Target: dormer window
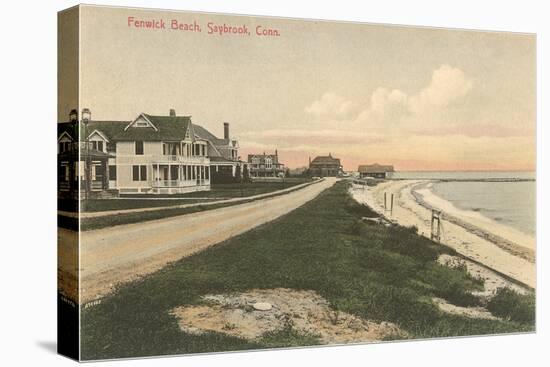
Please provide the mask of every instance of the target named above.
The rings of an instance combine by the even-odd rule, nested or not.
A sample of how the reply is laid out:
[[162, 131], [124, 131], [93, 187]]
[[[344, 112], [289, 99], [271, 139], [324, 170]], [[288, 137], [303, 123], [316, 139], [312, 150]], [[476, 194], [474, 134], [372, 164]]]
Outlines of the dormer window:
[[71, 150], [71, 142], [63, 141], [61, 142], [59, 142], [59, 153], [61, 153], [66, 152]]
[[91, 141], [91, 148], [94, 150], [103, 151], [103, 141]]
[[149, 124], [145, 121], [136, 121], [136, 124], [135, 122], [134, 127], [149, 127]]

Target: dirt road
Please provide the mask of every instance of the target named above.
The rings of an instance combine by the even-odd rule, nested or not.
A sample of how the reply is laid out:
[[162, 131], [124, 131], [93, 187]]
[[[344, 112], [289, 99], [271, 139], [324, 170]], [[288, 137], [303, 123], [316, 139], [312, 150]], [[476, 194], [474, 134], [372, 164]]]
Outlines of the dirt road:
[[81, 303], [86, 303], [102, 297], [112, 291], [117, 284], [127, 282], [151, 273], [174, 261], [182, 258], [277, 218], [295, 209], [314, 198], [337, 181], [333, 177], [288, 194], [233, 206], [181, 216], [84, 232], [81, 233], [81, 258], [80, 269]]

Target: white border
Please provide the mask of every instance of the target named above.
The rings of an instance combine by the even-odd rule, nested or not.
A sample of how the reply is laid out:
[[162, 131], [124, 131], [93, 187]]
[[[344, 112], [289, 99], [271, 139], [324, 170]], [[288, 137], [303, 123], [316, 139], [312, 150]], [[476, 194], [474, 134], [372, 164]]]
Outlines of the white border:
[[[48, 2], [9, 2], [3, 5], [2, 36], [2, 85], [3, 109], [5, 140], [1, 146], [3, 174], [0, 183], [2, 195], [2, 277], [1, 346], [0, 361], [2, 365], [75, 365], [51, 352], [55, 348], [56, 276], [55, 272], [56, 254], [56, 176], [55, 172], [57, 131], [54, 124], [56, 120], [56, 11], [75, 5], [75, 1], [52, 0]], [[549, 65], [550, 33], [545, 2], [528, 0], [504, 2], [471, 0], [451, 1], [365, 1], [300, 2], [288, 0], [269, 1], [235, 0], [223, 2], [214, 0], [156, 1], [101, 0], [102, 4], [245, 14], [444, 27], [500, 30], [537, 33], [538, 58], [538, 163], [538, 224], [548, 223], [548, 194], [543, 188], [548, 186], [548, 146], [541, 143], [550, 138], [544, 126], [543, 101], [544, 86], [550, 85], [543, 65]], [[304, 365], [329, 366], [345, 364], [353, 365], [460, 366], [541, 366], [548, 363], [549, 320], [547, 248], [550, 244], [547, 227], [541, 224], [538, 228], [538, 334], [476, 338], [467, 338], [371, 345], [223, 354], [99, 363], [103, 366], [208, 366], [267, 366]], [[25, 146], [33, 149], [22, 149], [20, 137], [24, 130]], [[32, 179], [17, 179], [28, 174], [32, 164]]]

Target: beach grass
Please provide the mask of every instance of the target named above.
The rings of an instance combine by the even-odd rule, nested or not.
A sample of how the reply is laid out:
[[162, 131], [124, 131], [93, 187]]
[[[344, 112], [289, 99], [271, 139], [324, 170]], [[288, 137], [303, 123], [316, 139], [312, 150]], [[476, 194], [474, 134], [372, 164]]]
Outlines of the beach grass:
[[[81, 316], [82, 354], [83, 359], [131, 357], [309, 345], [319, 343], [313, 335], [301, 335], [290, 329], [265, 335], [261, 339], [250, 341], [213, 332], [193, 336], [180, 330], [176, 318], [168, 313], [176, 306], [199, 304], [203, 295], [241, 292], [253, 289], [286, 288], [315, 291], [328, 300], [332, 308], [378, 322], [386, 321], [396, 323], [406, 334], [405, 338], [429, 338], [534, 331], [534, 323], [527, 317], [509, 317], [503, 320], [482, 320], [443, 313], [431, 299], [437, 296], [457, 305], [478, 305], [481, 301], [471, 293], [482, 288], [482, 282], [468, 274], [464, 268], [454, 269], [437, 263], [436, 259], [443, 253], [455, 254], [453, 250], [418, 235], [415, 229], [398, 226], [388, 226], [361, 219], [376, 216], [370, 209], [355, 202], [348, 193], [349, 183], [340, 182], [323, 192], [318, 197], [286, 215], [168, 266], [151, 275], [120, 287], [98, 305], [84, 309]], [[385, 339], [402, 339], [403, 334]], [[515, 302], [524, 302], [521, 295]]]
[[536, 312], [535, 311], [536, 301], [535, 294], [521, 295], [509, 288], [501, 288], [497, 290], [496, 294], [488, 303], [487, 308], [496, 316], [515, 321], [528, 324], [534, 324]]

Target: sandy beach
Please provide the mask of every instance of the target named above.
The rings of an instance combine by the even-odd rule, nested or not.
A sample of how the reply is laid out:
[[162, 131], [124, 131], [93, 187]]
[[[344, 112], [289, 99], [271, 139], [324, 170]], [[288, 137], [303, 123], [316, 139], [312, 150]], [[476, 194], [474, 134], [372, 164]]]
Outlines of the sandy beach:
[[[417, 226], [419, 234], [430, 237], [431, 229], [431, 208], [441, 210], [443, 214], [441, 238], [441, 242], [451, 247], [464, 256], [485, 265], [490, 268], [522, 283], [532, 288], [536, 288], [536, 267], [535, 262], [536, 242], [534, 237], [495, 222], [477, 213], [460, 210], [448, 202], [432, 194], [429, 189], [430, 181], [424, 180], [396, 180], [382, 182], [375, 186], [366, 186], [354, 184], [350, 190], [355, 200], [368, 205], [374, 210], [391, 221], [406, 226]], [[389, 203], [392, 193], [394, 197], [393, 211], [390, 211]], [[384, 210], [384, 192], [386, 194], [388, 205]]]

